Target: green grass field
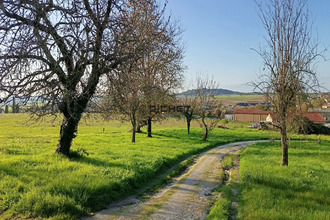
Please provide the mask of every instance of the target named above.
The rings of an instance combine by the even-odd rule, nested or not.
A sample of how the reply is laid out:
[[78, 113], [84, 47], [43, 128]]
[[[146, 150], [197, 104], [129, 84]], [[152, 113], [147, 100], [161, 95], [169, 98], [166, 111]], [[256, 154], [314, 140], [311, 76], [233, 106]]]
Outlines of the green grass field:
[[252, 94], [250, 95], [224, 95], [216, 96], [216, 98], [229, 100], [244, 101], [248, 101], [252, 100], [256, 101], [263, 97], [263, 95]]
[[279, 143], [258, 144], [250, 147], [243, 151], [241, 155], [240, 168], [242, 192], [238, 217], [240, 219], [302, 219], [306, 220], [321, 219], [330, 219], [330, 141], [323, 141], [322, 145], [317, 145], [314, 140], [309, 142], [291, 142], [289, 149], [289, 167], [282, 167], [278, 165], [281, 158], [281, 148]]
[[[315, 139], [308, 141], [298, 141], [290, 142], [289, 147], [289, 167], [284, 167], [280, 166], [281, 156], [281, 147], [279, 142], [270, 143], [262, 143], [250, 146], [243, 151], [240, 156], [240, 163], [239, 172], [231, 171], [232, 177], [228, 183], [219, 187], [220, 198], [211, 209], [208, 220], [229, 219], [237, 211], [232, 208], [232, 201], [238, 201], [238, 214], [237, 219], [295, 219], [312, 220], [316, 219], [325, 220], [330, 219], [330, 138], [323, 136], [323, 141], [321, 145], [317, 145]], [[230, 157], [226, 157], [223, 166], [227, 164]], [[238, 189], [238, 194], [234, 196], [234, 188]]]
[[137, 144], [130, 143], [129, 125], [118, 121], [107, 122], [101, 119], [82, 119], [78, 131], [78, 137], [73, 141], [72, 150], [76, 153], [77, 157], [69, 159], [54, 153], [58, 139], [60, 120], [58, 119], [52, 122], [50, 118], [45, 118], [37, 123], [27, 122], [28, 116], [23, 114], [1, 114], [0, 119], [0, 219], [7, 219], [15, 217], [22, 218], [35, 218], [73, 219], [104, 208], [110, 203], [127, 195], [135, 194], [136, 190], [147, 184], [157, 176], [189, 156], [218, 145], [230, 142], [245, 140], [266, 139], [275, 134], [269, 132], [238, 128], [232, 129], [216, 129], [207, 142], [202, 141], [202, 130], [198, 127], [198, 123], [194, 122], [191, 134], [187, 136], [184, 121], [173, 119], [154, 124], [153, 138], [147, 138], [145, 133], [137, 134]]
[[265, 99], [263, 95], [258, 95], [254, 94], [248, 95], [243, 94], [245, 95], [224, 95], [216, 96], [217, 99], [221, 100], [222, 104], [227, 105], [234, 105], [240, 102], [255, 101], [264, 101], [264, 99]]

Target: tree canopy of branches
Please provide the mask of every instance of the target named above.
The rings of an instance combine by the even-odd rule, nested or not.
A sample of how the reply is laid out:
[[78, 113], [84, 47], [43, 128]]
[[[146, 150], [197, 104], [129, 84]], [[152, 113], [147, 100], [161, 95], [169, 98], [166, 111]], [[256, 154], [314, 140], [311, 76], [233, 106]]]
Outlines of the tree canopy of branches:
[[318, 84], [315, 72], [313, 66], [315, 59], [320, 55], [317, 50], [317, 44], [312, 39], [312, 27], [307, 7], [307, 0], [270, 0], [265, 3], [263, 1], [257, 2], [260, 14], [259, 15], [266, 32], [266, 46], [257, 50], [263, 61], [266, 73], [260, 76], [260, 81], [254, 83], [255, 87], [265, 93], [273, 104], [273, 109], [281, 135], [282, 155], [282, 166], [288, 166], [287, 120], [287, 115], [288, 111], [291, 107], [295, 106], [299, 98], [308, 93], [308, 90], [317, 88]]
[[190, 133], [191, 121], [200, 119], [204, 131], [202, 139], [206, 141], [209, 135], [216, 127], [218, 123], [223, 117], [222, 110], [222, 105], [220, 101], [216, 99], [215, 95], [219, 85], [214, 79], [210, 79], [206, 76], [197, 75], [196, 82], [191, 83], [194, 89], [189, 90], [179, 97], [178, 101], [180, 105], [184, 106], [183, 111], [180, 115], [185, 117], [187, 125], [187, 130], [188, 134]]
[[[142, 53], [132, 62], [123, 62], [118, 69], [116, 74], [112, 74], [109, 81], [110, 84], [107, 99], [110, 99], [108, 103], [127, 119], [132, 123], [132, 142], [135, 142], [135, 134], [137, 125], [143, 121], [149, 121], [148, 132], [151, 137], [151, 118], [155, 117], [155, 113], [149, 112], [152, 105], [161, 105], [165, 104], [174, 97], [174, 91], [181, 84], [183, 67], [182, 65], [183, 51], [179, 38], [181, 33], [180, 28], [177, 23], [173, 23], [170, 17], [166, 18], [164, 14], [166, 6], [161, 7], [154, 1], [132, 1], [127, 5], [133, 9], [131, 14], [126, 16], [130, 23], [134, 24], [135, 30], [139, 41], [144, 42], [144, 47]], [[135, 45], [127, 44], [128, 50]]]
[[126, 61], [138, 53], [138, 46], [129, 48], [134, 51], [129, 51], [125, 45], [136, 41], [137, 37], [134, 33], [134, 27], [125, 23], [123, 12], [134, 9], [126, 8], [127, 0], [84, 0], [80, 1], [68, 0], [22, 1], [0, 0], [0, 95], [6, 100], [14, 96], [21, 96], [27, 100], [31, 98], [47, 100], [49, 105], [57, 105], [63, 116], [59, 140], [56, 152], [69, 156], [71, 144], [77, 133], [77, 126], [88, 103], [102, 86], [98, 86], [106, 73], [111, 74], [122, 62]]
[[204, 77], [199, 76], [197, 79], [197, 84], [196, 95], [194, 103], [192, 110], [194, 107], [197, 117], [201, 118], [202, 125], [204, 129], [203, 140], [206, 141], [209, 135], [216, 127], [218, 123], [222, 118], [221, 102], [215, 98], [215, 93], [218, 88], [218, 84], [215, 80]]
[[[139, 61], [139, 65], [138, 67], [144, 79], [143, 93], [144, 97], [144, 104], [146, 105], [146, 109], [150, 109], [150, 106], [166, 104], [175, 98], [174, 92], [181, 85], [183, 78], [182, 72], [185, 68], [182, 63], [184, 50], [181, 41], [181, 30], [178, 22], [175, 22], [169, 17], [164, 16], [165, 5], [160, 11], [156, 6], [156, 13], [153, 15], [149, 15], [152, 21], [143, 31], [145, 40], [148, 42], [142, 57]], [[151, 125], [153, 118], [159, 118], [159, 114], [151, 113], [149, 110], [146, 115], [147, 117], [147, 136], [151, 138]]]

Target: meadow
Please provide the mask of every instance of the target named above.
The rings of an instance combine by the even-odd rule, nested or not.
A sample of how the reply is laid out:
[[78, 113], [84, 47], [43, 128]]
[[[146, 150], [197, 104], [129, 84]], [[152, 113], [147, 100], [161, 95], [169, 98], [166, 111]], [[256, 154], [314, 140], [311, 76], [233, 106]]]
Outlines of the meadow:
[[44, 118], [37, 122], [29, 120], [27, 114], [1, 114], [0, 119], [0, 219], [24, 218], [75, 219], [104, 208], [112, 202], [135, 193], [144, 186], [150, 184], [152, 180], [161, 175], [166, 175], [166, 171], [190, 156], [225, 143], [239, 141], [274, 138], [279, 136], [271, 132], [246, 129], [246, 123], [229, 123], [225, 125], [231, 129], [215, 129], [208, 141], [202, 141], [202, 131], [197, 122], [193, 122], [191, 134], [187, 134], [184, 120], [169, 119], [153, 125], [153, 138], [147, 138], [145, 133], [137, 134], [137, 141], [134, 145], [130, 141], [130, 126], [126, 123], [119, 121], [105, 121], [100, 118], [84, 118], [79, 125], [78, 136], [74, 139], [72, 147], [73, 155], [70, 159], [54, 153], [56, 148], [59, 132], [60, 119]]
[[283, 167], [279, 166], [279, 162], [281, 158], [281, 149], [278, 143], [274, 143], [258, 144], [248, 148], [241, 153], [240, 168], [241, 184], [242, 190], [239, 210], [238, 215], [238, 219], [302, 219], [306, 220], [321, 219], [330, 219], [330, 141], [324, 141], [318, 146], [315, 141], [305, 142], [301, 142], [291, 142], [289, 148], [289, 167]]
[[[325, 136], [320, 137], [323, 139], [322, 144], [316, 144], [315, 136], [310, 136], [311, 140], [291, 141], [289, 144], [289, 167], [284, 167], [280, 166], [281, 156], [281, 147], [279, 142], [260, 143], [249, 147], [245, 149], [240, 153], [239, 170], [232, 169], [230, 181], [226, 184], [219, 187], [216, 194], [220, 194], [219, 199], [211, 209], [210, 213], [206, 220], [231, 219], [232, 215], [237, 215], [237, 219], [296, 219], [311, 220], [318, 219], [326, 220], [330, 218], [330, 138]], [[239, 156], [231, 155], [225, 158], [223, 162], [223, 166], [234, 166], [233, 158]], [[238, 202], [238, 210], [233, 209], [232, 202]]]
[[217, 99], [221, 100], [221, 103], [224, 105], [235, 105], [240, 102], [257, 101], [264, 101], [264, 99], [265, 99], [263, 95], [253, 94], [248, 95], [244, 94], [245, 95], [224, 95], [216, 96]]

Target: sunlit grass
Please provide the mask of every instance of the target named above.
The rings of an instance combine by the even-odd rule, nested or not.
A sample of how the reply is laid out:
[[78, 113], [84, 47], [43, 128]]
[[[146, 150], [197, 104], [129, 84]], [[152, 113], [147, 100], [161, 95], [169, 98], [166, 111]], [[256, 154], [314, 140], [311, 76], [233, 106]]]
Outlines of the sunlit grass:
[[49, 118], [45, 118], [37, 123], [27, 122], [28, 116], [23, 114], [1, 114], [0, 119], [0, 218], [11, 218], [15, 216], [44, 218], [73, 219], [104, 208], [111, 202], [132, 194], [169, 168], [183, 160], [189, 156], [225, 143], [246, 140], [277, 138], [278, 134], [272, 132], [241, 128], [241, 125], [233, 123], [231, 129], [215, 129], [207, 142], [202, 141], [202, 130], [199, 126], [199, 122], [194, 121], [190, 136], [187, 134], [185, 120], [168, 119], [159, 123], [154, 123], [153, 138], [147, 138], [145, 132], [137, 135], [136, 144], [131, 144], [129, 124], [118, 121], [105, 121], [101, 119], [82, 119], [78, 131], [78, 136], [73, 142], [72, 149], [76, 157], [69, 159], [54, 153], [58, 142], [60, 119], [53, 121]]
[[45, 218], [54, 217], [58, 219], [73, 219], [106, 207], [110, 203], [134, 192], [147, 184], [158, 175], [189, 156], [218, 145], [225, 143], [243, 140], [267, 139], [271, 133], [245, 129], [216, 129], [207, 142], [202, 141], [202, 130], [195, 121], [190, 136], [186, 132], [184, 120], [170, 119], [154, 125], [153, 138], [147, 138], [145, 133], [137, 134], [136, 144], [131, 144], [130, 139], [131, 134], [129, 124], [118, 121], [112, 121], [108, 122], [101, 119], [82, 119], [78, 131], [78, 136], [73, 142], [72, 149], [77, 157], [68, 158], [55, 154], [59, 133], [60, 118], [52, 122], [50, 118], [45, 118], [37, 123], [27, 122], [28, 116], [23, 114], [2, 114], [0, 118], [0, 218], [25, 217], [37, 217]]
[[[280, 143], [264, 143], [248, 147], [241, 155], [240, 170], [241, 177], [242, 197], [239, 204], [239, 219], [330, 219], [330, 141], [323, 141], [322, 145], [317, 145], [315, 140], [308, 142], [291, 142], [289, 145], [289, 167], [284, 167], [280, 166], [281, 156], [281, 150]], [[330, 139], [327, 137], [321, 137], [324, 139]]]
[[247, 101], [257, 101], [263, 99], [264, 96], [262, 95], [250, 94], [252, 95], [224, 95], [216, 96], [217, 99], [225, 100], [229, 100], [242, 101], [242, 102]]

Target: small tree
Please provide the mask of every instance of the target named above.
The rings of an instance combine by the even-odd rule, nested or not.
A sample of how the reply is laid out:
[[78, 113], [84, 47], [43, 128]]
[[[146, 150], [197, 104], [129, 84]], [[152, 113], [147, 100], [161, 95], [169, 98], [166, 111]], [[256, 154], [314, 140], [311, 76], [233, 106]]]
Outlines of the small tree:
[[131, 122], [132, 128], [132, 143], [135, 143], [136, 130], [138, 122], [141, 117], [142, 113], [141, 114], [142, 100], [140, 86], [141, 86], [140, 81], [133, 76], [137, 76], [134, 73], [128, 74], [125, 72], [118, 72], [117, 77], [112, 81], [114, 86], [109, 87], [108, 96], [104, 98], [108, 99], [109, 103], [108, 107], [112, 114], [119, 115], [123, 120], [127, 120]]
[[[145, 49], [145, 53], [141, 62], [140, 70], [143, 75], [144, 81], [143, 93], [146, 109], [150, 109], [151, 106], [163, 105], [168, 102], [169, 102], [175, 98], [175, 90], [182, 85], [181, 84], [183, 77], [182, 73], [185, 68], [182, 63], [184, 50], [181, 41], [181, 36], [182, 32], [178, 22], [173, 21], [170, 17], [165, 17], [164, 14], [166, 3], [160, 12], [161, 16], [154, 18], [154, 25], [150, 26], [145, 29], [144, 35], [147, 41], [150, 42]], [[152, 137], [152, 121], [161, 118], [160, 115], [149, 111], [146, 112], [147, 124], [147, 137]], [[155, 28], [158, 28], [158, 33], [155, 37]]]
[[317, 46], [311, 39], [311, 26], [307, 9], [307, 0], [270, 0], [265, 3], [261, 1], [257, 3], [260, 14], [260, 18], [267, 33], [266, 40], [266, 48], [260, 48], [257, 52], [263, 60], [264, 65], [267, 72], [259, 77], [260, 81], [254, 83], [254, 87], [265, 93], [273, 105], [273, 111], [278, 121], [278, 126], [281, 134], [282, 156], [282, 166], [288, 166], [287, 122], [287, 115], [290, 108], [295, 106], [299, 98], [307, 94], [309, 89], [317, 88], [318, 85], [315, 72], [312, 67], [313, 62], [318, 57]]
[[[197, 89], [190, 89], [185, 92], [184, 92], [178, 97], [178, 101], [181, 106], [190, 106], [188, 107], [184, 107], [183, 110], [183, 114], [179, 113], [180, 116], [184, 116], [186, 120], [187, 128], [187, 133], [190, 134], [191, 123], [192, 121], [193, 120], [198, 118], [197, 113], [197, 107], [198, 102]], [[193, 85], [190, 85], [189, 88], [193, 87]]]
[[191, 106], [188, 108], [184, 108], [183, 110], [183, 114], [186, 119], [187, 127], [187, 133], [190, 134], [191, 121], [196, 118], [196, 98], [192, 96], [189, 96], [182, 99], [181, 102], [183, 106]]
[[[127, 7], [134, 9], [129, 13], [125, 13], [125, 21], [135, 27], [135, 33], [137, 36], [137, 40], [143, 43], [144, 47], [142, 52], [135, 58], [134, 62], [123, 62], [116, 73], [109, 77], [109, 98], [112, 106], [121, 114], [132, 123], [132, 142], [135, 142], [135, 134], [137, 129], [144, 121], [149, 121], [148, 132], [151, 137], [151, 118], [156, 116], [150, 112], [150, 105], [165, 104], [173, 95], [173, 91], [181, 82], [181, 74], [182, 68], [181, 64], [182, 54], [182, 50], [177, 39], [179, 32], [178, 26], [173, 26], [171, 20], [164, 17], [166, 3], [162, 9], [153, 1], [138, 1], [130, 0]], [[127, 50], [131, 50], [130, 47], [134, 47], [136, 44], [127, 44]]]
[[218, 88], [218, 83], [212, 79], [208, 79], [207, 77], [199, 77], [197, 78], [196, 101], [195, 109], [197, 115], [201, 120], [204, 129], [203, 140], [206, 141], [209, 135], [216, 127], [218, 123], [223, 117], [221, 109], [221, 102], [214, 97]]

